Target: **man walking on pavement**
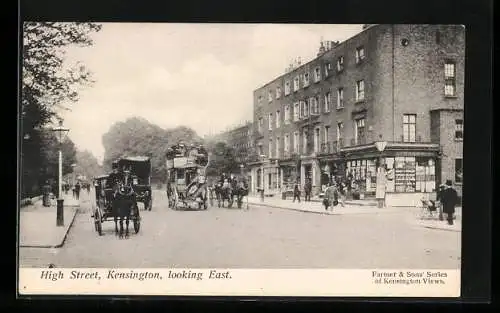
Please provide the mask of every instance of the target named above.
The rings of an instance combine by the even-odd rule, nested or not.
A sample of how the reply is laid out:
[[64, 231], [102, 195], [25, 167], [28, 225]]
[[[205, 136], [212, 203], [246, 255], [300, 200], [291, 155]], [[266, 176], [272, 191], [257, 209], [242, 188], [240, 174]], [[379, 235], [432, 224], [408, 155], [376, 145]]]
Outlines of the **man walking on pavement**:
[[75, 186], [75, 192], [76, 200], [79, 200], [80, 190], [81, 190], [81, 186], [79, 182], [77, 182]]
[[297, 180], [294, 186], [293, 197], [293, 201], [291, 202], [295, 202], [295, 199], [297, 199], [300, 204], [300, 189], [298, 180]]
[[309, 179], [307, 179], [304, 190], [305, 192], [305, 200], [306, 202], [310, 202], [311, 192], [312, 188], [311, 183]]
[[441, 200], [443, 207], [443, 212], [447, 214], [447, 220], [449, 225], [453, 225], [453, 220], [455, 211], [455, 207], [458, 201], [458, 195], [456, 191], [452, 186], [452, 182], [451, 180], [447, 180], [445, 185], [446, 185], [444, 190], [442, 191], [441, 196]]

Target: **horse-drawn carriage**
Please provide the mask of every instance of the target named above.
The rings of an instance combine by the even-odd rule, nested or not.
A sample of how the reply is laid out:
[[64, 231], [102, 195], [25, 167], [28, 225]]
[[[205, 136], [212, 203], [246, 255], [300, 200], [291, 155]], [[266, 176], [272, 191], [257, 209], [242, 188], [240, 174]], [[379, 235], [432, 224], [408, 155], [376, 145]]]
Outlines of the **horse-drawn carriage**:
[[[97, 176], [94, 180], [95, 198], [96, 202], [93, 214], [94, 219], [95, 229], [102, 236], [102, 223], [106, 221], [110, 221], [114, 220], [115, 224], [115, 233], [121, 237], [123, 236], [123, 222], [125, 219], [126, 225], [125, 236], [128, 237], [128, 233], [129, 221], [132, 220], [135, 233], [139, 232], [141, 219], [136, 199], [134, 190], [130, 181], [130, 172], [126, 170], [121, 178], [117, 179], [118, 175], [115, 173], [108, 175]], [[120, 224], [120, 229], [118, 229], [118, 220]]]
[[233, 204], [236, 196], [237, 207], [241, 210], [243, 203], [243, 198], [248, 195], [248, 185], [243, 177], [238, 178], [234, 177], [227, 177], [223, 174], [219, 180], [215, 184], [213, 189], [218, 203], [218, 207], [224, 207], [225, 201], [227, 201], [228, 206], [226, 207], [231, 208]]
[[130, 176], [132, 180], [133, 188], [136, 194], [137, 203], [138, 202], [144, 203], [144, 209], [151, 211], [152, 207], [153, 200], [152, 196], [151, 179], [151, 174], [152, 170], [151, 165], [151, 161], [149, 157], [139, 156], [133, 157], [123, 157], [117, 161], [119, 169], [126, 169], [130, 172]]
[[208, 188], [205, 174], [208, 163], [208, 153], [199, 153], [200, 151], [195, 148], [188, 152], [181, 149], [170, 148], [167, 154], [166, 166], [167, 170], [167, 192], [169, 208], [176, 210], [182, 205], [182, 207], [204, 209], [205, 211], [208, 207]]

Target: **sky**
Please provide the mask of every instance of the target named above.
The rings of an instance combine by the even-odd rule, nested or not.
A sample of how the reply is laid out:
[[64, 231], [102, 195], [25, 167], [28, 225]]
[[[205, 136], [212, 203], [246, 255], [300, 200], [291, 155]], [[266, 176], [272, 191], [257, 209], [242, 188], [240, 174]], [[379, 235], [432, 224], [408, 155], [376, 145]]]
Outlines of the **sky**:
[[69, 104], [71, 111], [62, 112], [64, 123], [70, 130], [68, 135], [79, 149], [91, 151], [102, 163], [104, 152], [101, 138], [115, 122], [123, 121], [132, 116], [142, 117], [164, 129], [184, 125], [192, 128], [201, 136], [216, 133], [243, 122], [252, 119], [253, 97], [254, 90], [284, 73], [291, 61], [300, 57], [303, 64], [315, 58], [321, 40], [343, 41], [360, 32], [363, 25], [291, 24], [228, 24], [104, 23], [101, 31], [92, 35], [94, 46], [68, 49], [66, 57], [68, 64], [81, 61], [92, 71], [95, 82], [93, 86], [79, 88], [80, 97], [78, 102]]

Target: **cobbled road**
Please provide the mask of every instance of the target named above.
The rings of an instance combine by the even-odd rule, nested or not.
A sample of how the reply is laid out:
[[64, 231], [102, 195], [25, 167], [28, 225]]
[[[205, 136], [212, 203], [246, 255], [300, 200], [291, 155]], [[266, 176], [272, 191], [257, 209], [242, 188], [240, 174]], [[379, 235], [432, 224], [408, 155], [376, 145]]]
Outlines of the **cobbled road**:
[[140, 232], [136, 235], [130, 223], [131, 236], [127, 239], [120, 239], [114, 235], [114, 221], [103, 222], [103, 236], [97, 236], [90, 213], [91, 201], [87, 198], [82, 199], [82, 208], [89, 210], [78, 214], [63, 247], [55, 249], [37, 248], [19, 248], [19, 262], [21, 267], [46, 267], [51, 263], [60, 268], [96, 267], [101, 268], [274, 268], [341, 268], [362, 269], [385, 268], [460, 269], [460, 233], [422, 228], [407, 222], [407, 213], [343, 215], [323, 215], [250, 205], [249, 210], [245, 210], [210, 207], [205, 211], [189, 210], [175, 211], [168, 208], [165, 191], [154, 191], [153, 211], [141, 211], [142, 220]]

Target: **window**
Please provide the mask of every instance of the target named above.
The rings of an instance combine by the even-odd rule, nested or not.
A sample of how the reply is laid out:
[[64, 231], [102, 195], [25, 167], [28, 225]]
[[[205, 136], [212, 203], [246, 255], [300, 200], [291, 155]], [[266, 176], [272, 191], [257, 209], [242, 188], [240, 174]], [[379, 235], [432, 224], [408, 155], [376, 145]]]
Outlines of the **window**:
[[276, 90], [276, 99], [279, 99], [281, 96], [281, 87], [277, 87]]
[[344, 69], [344, 60], [343, 56], [340, 56], [337, 60], [337, 71], [340, 72]]
[[343, 88], [339, 88], [337, 91], [337, 109], [343, 108], [344, 106], [344, 102], [343, 95], [344, 97], [344, 92]]
[[291, 105], [287, 104], [285, 106], [284, 120], [285, 124], [289, 124], [290, 122], [290, 106]]
[[286, 81], [285, 84], [285, 96], [286, 96], [290, 94], [291, 88], [290, 81]]
[[[394, 173], [394, 192], [407, 192], [411, 193], [416, 191], [416, 168], [417, 166], [415, 157], [395, 157], [394, 160], [393, 166], [392, 168], [388, 166], [389, 169], [393, 169]], [[391, 187], [386, 189], [392, 189]]]
[[337, 125], [337, 142], [339, 142], [340, 144], [340, 142], [343, 137], [343, 130], [344, 126], [343, 122], [338, 122]]
[[319, 113], [319, 98], [317, 97], [314, 97], [310, 98], [310, 114], [313, 115], [318, 115]]
[[333, 67], [332, 69], [332, 64], [328, 62], [328, 63], [325, 64], [325, 76], [327, 77], [331, 74]]
[[268, 148], [269, 158], [272, 158], [273, 154], [272, 155], [273, 146], [273, 142], [271, 138], [270, 137], [268, 144]]
[[331, 93], [332, 92], [327, 92], [324, 97], [324, 113], [326, 113], [330, 112], [331, 100], [332, 100]]
[[294, 103], [294, 121], [299, 121], [301, 115], [300, 114], [300, 106], [299, 102], [295, 102], [297, 103]]
[[403, 142], [415, 142], [416, 132], [416, 115], [414, 114], [404, 114], [403, 119]]
[[268, 93], [268, 102], [272, 102], [273, 98], [273, 94], [271, 90], [269, 90]]
[[287, 153], [289, 152], [290, 146], [289, 148], [290, 144], [290, 138], [288, 132], [286, 135], [285, 133], [284, 142], [284, 152]]
[[263, 97], [262, 96], [258, 96], [257, 103], [258, 105], [262, 105]]
[[293, 91], [295, 92], [299, 90], [299, 76], [297, 76], [294, 78], [294, 82]]
[[451, 62], [446, 62], [445, 65], [445, 96], [455, 96], [456, 92], [456, 76], [455, 63]]
[[307, 154], [307, 150], [308, 138], [307, 139], [308, 135], [308, 134], [307, 130], [303, 130], [303, 153], [306, 154]]
[[309, 114], [309, 101], [300, 101], [300, 109], [301, 107], [300, 114], [300, 118], [307, 118]]
[[268, 120], [268, 129], [271, 130], [272, 130], [273, 118], [273, 114], [271, 113], [269, 113]]
[[315, 128], [314, 133], [314, 151], [315, 153], [319, 152], [320, 140], [320, 128]]
[[310, 82], [310, 79], [309, 72], [305, 72], [307, 73], [304, 73], [303, 78], [304, 87], [305, 87], [309, 86]]
[[463, 159], [461, 158], [457, 159], [455, 159], [455, 182], [458, 183], [463, 183]]
[[280, 121], [281, 117], [280, 115], [280, 111], [278, 111], [280, 110], [276, 111], [276, 128], [279, 128], [280, 126]]
[[315, 83], [319, 82], [321, 79], [321, 71], [320, 67], [316, 67], [314, 71], [314, 79]]
[[262, 144], [260, 144], [259, 143], [258, 148], [259, 155], [264, 155], [264, 152]]
[[455, 122], [455, 139], [458, 140], [463, 140], [463, 135], [464, 127], [463, 120], [461, 119], [456, 119]]
[[276, 137], [276, 158], [280, 158], [280, 137]]
[[360, 101], [364, 100], [364, 81], [362, 80], [356, 82], [356, 101]]
[[258, 132], [261, 133], [262, 133], [263, 129], [263, 124], [264, 122], [262, 117], [260, 117], [258, 123]]
[[360, 63], [364, 60], [365, 56], [365, 54], [364, 47], [358, 47], [356, 50], [356, 63]]
[[354, 136], [355, 136], [354, 140], [356, 145], [359, 144], [364, 144], [365, 142], [365, 119], [363, 118], [355, 121], [355, 129]]
[[298, 153], [299, 151], [299, 133], [297, 130], [295, 133], [294, 131], [293, 144], [293, 151], [294, 153]]
[[324, 126], [323, 135], [324, 133], [323, 138], [323, 143], [328, 143], [329, 139], [329, 132], [330, 126]]

